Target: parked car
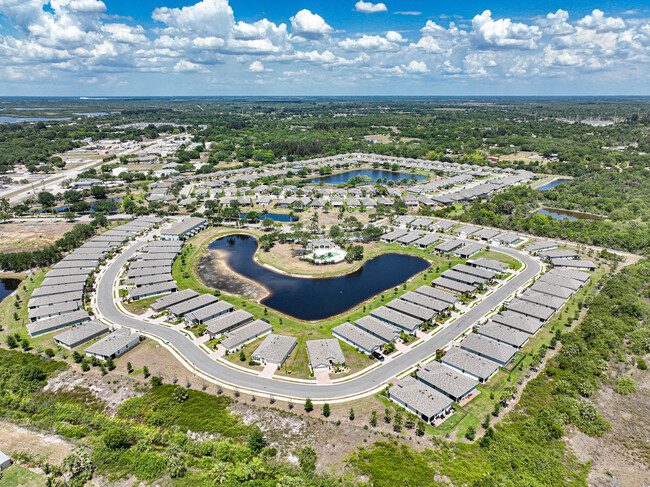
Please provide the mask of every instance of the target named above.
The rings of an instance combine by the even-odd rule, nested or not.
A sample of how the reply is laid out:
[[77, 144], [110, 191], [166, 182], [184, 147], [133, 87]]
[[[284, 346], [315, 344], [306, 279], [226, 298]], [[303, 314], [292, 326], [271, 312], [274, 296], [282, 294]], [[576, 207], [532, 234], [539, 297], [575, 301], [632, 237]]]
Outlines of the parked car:
[[381, 353], [377, 351], [373, 351], [372, 354], [375, 358], [382, 362], [384, 361], [384, 357]]

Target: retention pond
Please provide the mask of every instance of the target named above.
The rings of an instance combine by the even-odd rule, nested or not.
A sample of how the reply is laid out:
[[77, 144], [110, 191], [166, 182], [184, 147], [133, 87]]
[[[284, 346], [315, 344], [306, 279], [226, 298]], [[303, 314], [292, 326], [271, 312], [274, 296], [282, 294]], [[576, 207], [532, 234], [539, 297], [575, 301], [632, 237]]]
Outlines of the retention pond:
[[[368, 261], [360, 269], [353, 273], [331, 278], [312, 278], [296, 277], [275, 272], [257, 263], [254, 258], [257, 247], [256, 238], [245, 235], [233, 235], [217, 239], [209, 245], [208, 249], [226, 257], [229, 269], [266, 288], [269, 293], [260, 303], [297, 319], [312, 321], [325, 319], [343, 312], [353, 307], [375, 295], [399, 285], [430, 266], [429, 262], [422, 258], [400, 254], [384, 254]], [[219, 276], [212, 275], [214, 266], [199, 266], [199, 274], [206, 284], [219, 288]], [[233, 292], [233, 288], [220, 290]]]

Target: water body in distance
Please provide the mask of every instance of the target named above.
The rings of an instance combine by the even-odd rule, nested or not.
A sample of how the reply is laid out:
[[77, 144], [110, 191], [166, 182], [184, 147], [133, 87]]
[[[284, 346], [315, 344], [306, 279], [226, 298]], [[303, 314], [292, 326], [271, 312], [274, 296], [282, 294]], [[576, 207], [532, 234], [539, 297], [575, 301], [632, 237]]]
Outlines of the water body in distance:
[[364, 169], [362, 170], [356, 170], [330, 175], [318, 177], [308, 181], [313, 184], [323, 183], [326, 184], [336, 184], [347, 183], [351, 177], [366, 176], [370, 178], [374, 181], [381, 178], [390, 181], [396, 182], [406, 178], [414, 180], [418, 182], [427, 179], [425, 175], [389, 171], [385, 170]]
[[557, 220], [565, 219], [570, 221], [583, 220], [603, 220], [607, 219], [598, 215], [576, 211], [557, 209], [544, 208], [536, 211], [537, 214], [541, 214], [549, 216]]
[[211, 243], [208, 248], [212, 250], [220, 250], [228, 253], [228, 264], [233, 271], [259, 283], [267, 288], [271, 294], [260, 302], [264, 305], [301, 320], [322, 320], [341, 313], [377, 294], [400, 285], [414, 275], [428, 268], [430, 264], [425, 259], [401, 254], [384, 254], [366, 262], [360, 270], [351, 274], [329, 278], [305, 278], [293, 277], [274, 272], [256, 263], [253, 257], [257, 249], [257, 241], [252, 237], [241, 235], [234, 235], [221, 238]]
[[0, 301], [1, 301], [18, 288], [21, 282], [21, 279], [7, 278], [0, 278]]
[[51, 121], [63, 121], [70, 120], [70, 117], [56, 118], [26, 117], [20, 117], [0, 116], [0, 123], [14, 123], [29, 122], [46, 121], [44, 122]]
[[557, 179], [555, 180], [550, 182], [536, 188], [538, 190], [542, 191], [546, 191], [554, 188], [569, 181], [568, 179]]
[[[265, 215], [258, 212], [260, 221], [262, 221], [268, 218], [274, 221], [281, 222], [294, 222], [298, 220], [297, 216], [290, 217], [289, 215], [283, 214], [279, 214], [269, 213]], [[247, 214], [246, 213], [242, 213], [238, 216], [242, 219], [246, 218]]]

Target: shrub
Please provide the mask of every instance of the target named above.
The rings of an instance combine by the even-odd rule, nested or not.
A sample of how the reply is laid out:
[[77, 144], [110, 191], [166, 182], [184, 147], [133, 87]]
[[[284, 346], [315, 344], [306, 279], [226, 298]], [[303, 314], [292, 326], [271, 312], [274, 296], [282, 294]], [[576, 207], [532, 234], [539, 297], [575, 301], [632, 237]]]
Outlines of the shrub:
[[113, 428], [104, 433], [102, 438], [104, 443], [108, 449], [113, 450], [118, 450], [127, 448], [131, 445], [124, 430], [119, 428]]
[[313, 404], [310, 398], [307, 398], [304, 405], [304, 408], [306, 412], [310, 412], [314, 410]]
[[636, 387], [635, 382], [632, 378], [628, 377], [618, 378], [615, 388], [616, 392], [622, 395], [627, 395], [631, 393], [636, 392]]
[[637, 363], [637, 368], [641, 370], [647, 370], [647, 365], [644, 359], [642, 358], [640, 358]]
[[473, 441], [475, 438], [476, 434], [476, 430], [474, 426], [469, 426], [466, 431], [465, 436], [468, 440]]

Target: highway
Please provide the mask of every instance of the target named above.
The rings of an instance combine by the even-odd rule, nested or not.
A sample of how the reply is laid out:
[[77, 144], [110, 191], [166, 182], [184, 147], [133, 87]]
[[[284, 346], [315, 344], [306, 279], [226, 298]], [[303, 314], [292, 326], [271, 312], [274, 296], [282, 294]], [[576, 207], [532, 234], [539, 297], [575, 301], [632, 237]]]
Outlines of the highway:
[[349, 380], [331, 384], [323, 384], [292, 382], [262, 377], [241, 371], [223, 364], [209, 357], [207, 353], [194, 343], [184, 334], [167, 326], [146, 322], [122, 313], [116, 305], [113, 293], [113, 285], [120, 273], [122, 267], [135, 252], [148, 242], [144, 241], [131, 246], [109, 266], [101, 277], [97, 289], [97, 309], [102, 317], [113, 323], [155, 336], [169, 343], [173, 349], [198, 371], [230, 386], [265, 394], [293, 398], [299, 400], [310, 398], [314, 400], [331, 400], [357, 396], [384, 385], [392, 378], [434, 354], [437, 349], [443, 348], [500, 304], [541, 271], [541, 266], [536, 260], [515, 250], [500, 247], [499, 251], [513, 256], [526, 263], [526, 268], [430, 339], [409, 351], [361, 375]]

